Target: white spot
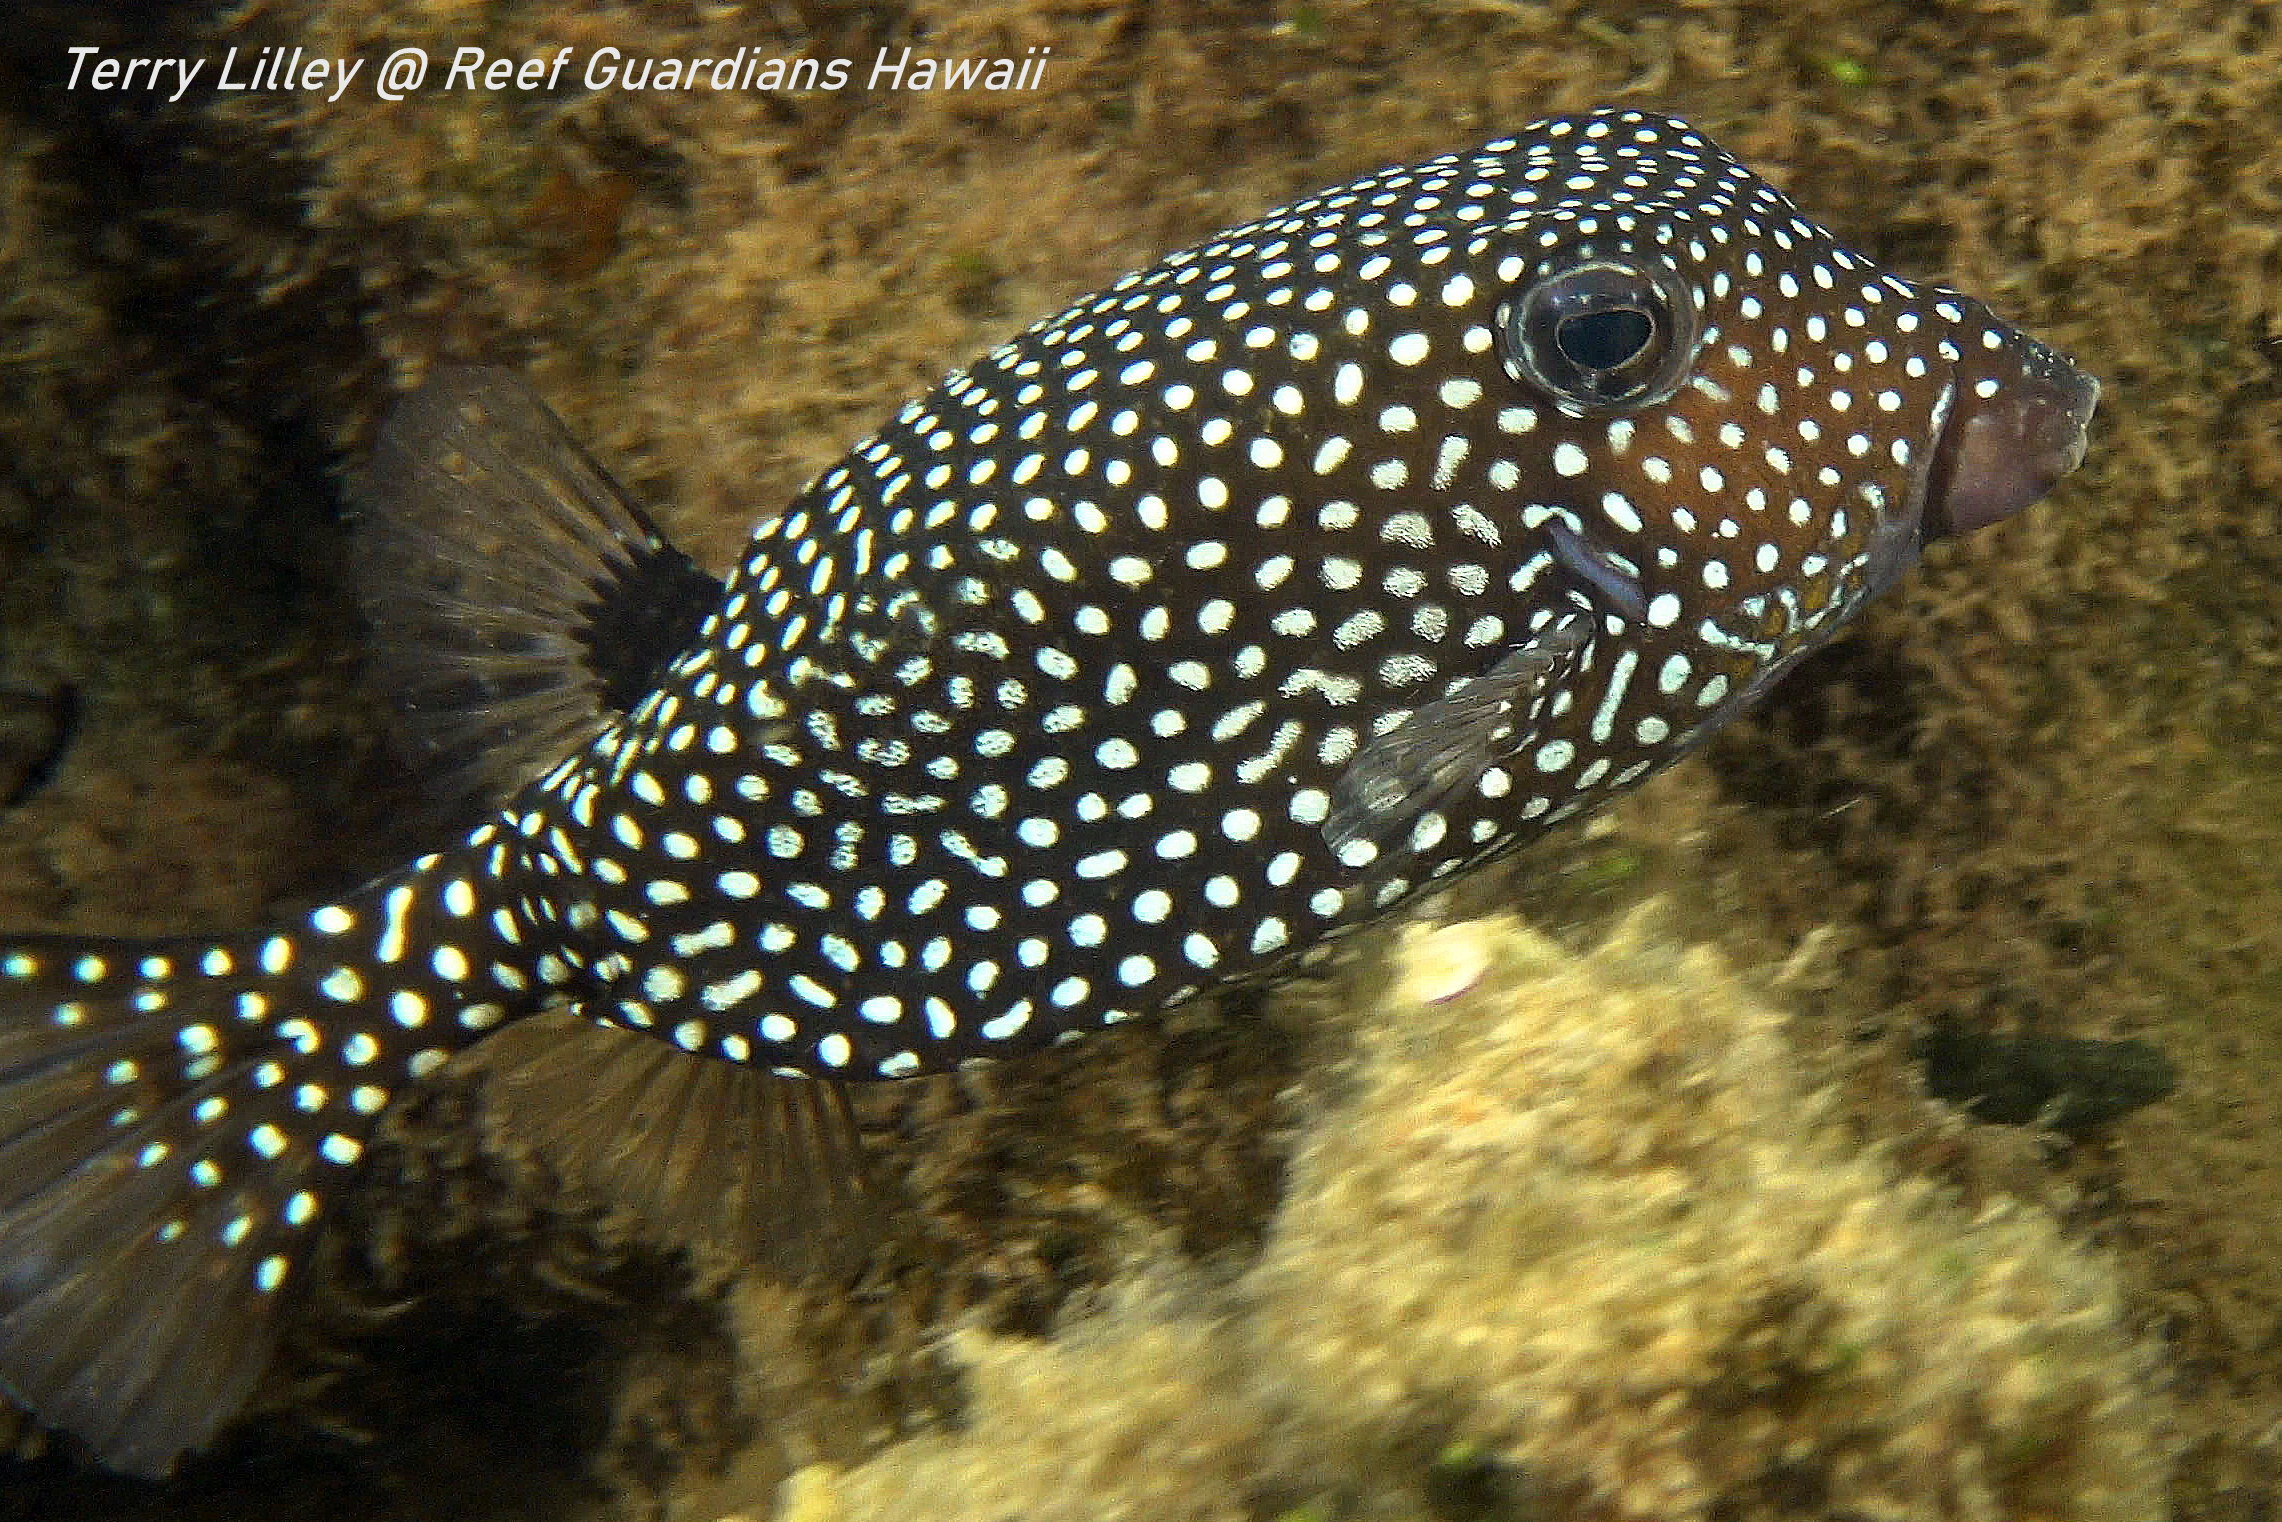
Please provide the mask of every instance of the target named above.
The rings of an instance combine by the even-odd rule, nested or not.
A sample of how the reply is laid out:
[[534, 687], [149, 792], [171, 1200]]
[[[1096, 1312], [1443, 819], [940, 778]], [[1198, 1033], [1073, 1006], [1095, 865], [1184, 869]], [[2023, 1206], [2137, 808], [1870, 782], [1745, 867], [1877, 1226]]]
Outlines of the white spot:
[[1074, 871], [1080, 878], [1097, 879], [1113, 876], [1124, 869], [1128, 859], [1125, 851], [1112, 849], [1087, 855], [1075, 864]]

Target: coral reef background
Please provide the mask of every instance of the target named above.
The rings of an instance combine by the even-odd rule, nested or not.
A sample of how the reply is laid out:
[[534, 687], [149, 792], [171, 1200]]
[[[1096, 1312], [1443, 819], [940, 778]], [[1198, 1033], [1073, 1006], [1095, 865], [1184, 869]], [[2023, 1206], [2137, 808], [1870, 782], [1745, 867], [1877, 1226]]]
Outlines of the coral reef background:
[[1351, 1516], [2146, 1518], [2160, 1512], [2170, 1446], [2164, 1402], [2148, 1397], [2144, 1351], [2119, 1334], [2115, 1283], [2104, 1264], [2066, 1244], [2051, 1216], [2007, 1202], [1970, 1217], [1927, 1180], [1903, 1180], [1848, 1136], [1840, 1104], [1805, 1081], [1781, 1025], [1705, 950], [1679, 955], [1641, 915], [1582, 960], [1500, 919], [1408, 933], [1377, 989], [1340, 988], [1323, 1013], [1360, 1010], [1352, 1048], [1311, 1110], [1261, 1256], [1218, 1294], [1137, 1277], [1045, 1349], [965, 1332], [950, 1345], [973, 1391], [962, 1431], [905, 1441], [847, 1474], [812, 1467], [790, 1487], [791, 1510], [848, 1518], [1245, 1517], [1284, 1510]]
[[[1924, 1323], [1965, 1326], [1994, 1259], [2043, 1258], [2034, 1307], [2007, 1311], [2073, 1370], [2026, 1420], [1944, 1438], [1928, 1465], [2002, 1450], [1996, 1470], [1852, 1515], [2075, 1516], [2271, 1517], [2282, 1487], [2282, 1191], [2272, 1164], [2282, 1116], [2282, 455], [2282, 13], [2252, 0], [1769, 1], [1401, 0], [719, 4], [290, 0], [105, 7], [25, 0], [0, 45], [0, 925], [117, 931], [231, 925], [350, 882], [418, 847], [420, 783], [393, 762], [343, 587], [339, 476], [394, 393], [439, 359], [517, 363], [704, 563], [723, 566], [758, 516], [944, 367], [1153, 255], [1303, 190], [1585, 104], [1634, 101], [1687, 115], [1873, 257], [1968, 289], [2087, 363], [2107, 384], [2090, 464], [2023, 519], [1946, 547], [1750, 721], [1599, 822], [1457, 890], [1448, 916], [1513, 911], [1580, 948], [1653, 893], [1669, 927], [1618, 942], [1671, 973], [1667, 940], [1709, 943], [1788, 1018], [1742, 1017], [1766, 1062], [1795, 1069], [1796, 1156], [1846, 1178], [1907, 1243], [1948, 1234], [1973, 1265]], [[165, 1496], [85, 1473], [22, 1428], [23, 1462], [0, 1467], [0, 1518], [503, 1518], [886, 1512], [891, 1457], [1024, 1473], [1122, 1433], [1183, 1441], [1180, 1390], [1116, 1374], [1187, 1370], [1221, 1427], [1191, 1432], [1195, 1485], [1145, 1500], [1152, 1515], [1691, 1515], [1682, 1504], [1560, 1486], [1640, 1448], [1568, 1449], [1454, 1393], [1435, 1431], [1408, 1369], [1335, 1409], [1289, 1337], [1274, 1369], [1221, 1367], [1269, 1324], [1277, 1275], [1339, 1271], [1300, 1250], [1308, 1211], [1391, 1166], [1325, 1129], [1398, 1040], [1426, 1088], [1471, 1038], [1388, 997], [1371, 947], [1315, 990], [1197, 1009], [1016, 1068], [870, 1095], [868, 1137], [911, 1205], [852, 1292], [773, 1289], [555, 1194], [540, 1159], [478, 1123], [471, 1080], [443, 1084], [401, 1120], [249, 1431]], [[713, 58], [735, 47], [867, 59], [882, 45], [952, 56], [1053, 48], [1042, 89], [1020, 94], [602, 92], [158, 98], [64, 90], [67, 46], [202, 56], [275, 45], [376, 58], [395, 46]], [[2167, 1101], [2081, 1139], [1975, 1123], [1926, 1099], [1912, 1044], [1942, 1022], [1974, 1032], [2151, 1040], [2180, 1074]], [[1868, 1503], [1871, 1470], [1814, 1447], [1794, 1477], [1690, 1472], [1736, 1516], [1819, 1516]], [[1783, 1311], [1769, 1334], [1829, 1394], [1828, 1322]], [[2112, 1455], [1995, 1440], [2070, 1420], [2116, 1433]], [[1643, 978], [1526, 943], [1544, 976]], [[1413, 1187], [1463, 1184], [1462, 1162], [1421, 1141]], [[1380, 1464], [1385, 1490], [1354, 1490], [1337, 1464]], [[1620, 1087], [1589, 1113], [1651, 1120]], [[1004, 1511], [1076, 1515], [1033, 1491]]]

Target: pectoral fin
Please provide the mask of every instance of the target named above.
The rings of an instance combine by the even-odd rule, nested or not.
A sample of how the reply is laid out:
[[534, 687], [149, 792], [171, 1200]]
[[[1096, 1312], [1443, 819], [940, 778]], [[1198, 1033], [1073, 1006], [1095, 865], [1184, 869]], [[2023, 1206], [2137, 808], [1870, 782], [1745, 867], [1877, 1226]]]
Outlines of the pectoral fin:
[[1530, 745], [1551, 700], [1573, 674], [1590, 637], [1591, 617], [1580, 612], [1555, 619], [1481, 675], [1461, 680], [1358, 750], [1337, 783], [1324, 834], [1335, 850], [1343, 851], [1356, 842], [1370, 842], [1383, 856], [1403, 841], [1420, 818], [1438, 811], [1477, 784], [1490, 767]]

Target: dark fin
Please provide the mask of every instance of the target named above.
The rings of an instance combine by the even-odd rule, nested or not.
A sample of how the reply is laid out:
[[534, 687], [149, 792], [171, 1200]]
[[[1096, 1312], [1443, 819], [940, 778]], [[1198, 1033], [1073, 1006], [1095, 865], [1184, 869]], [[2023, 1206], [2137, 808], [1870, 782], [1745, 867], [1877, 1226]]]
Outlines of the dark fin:
[[1574, 612], [1553, 621], [1483, 675], [1462, 680], [1439, 697], [1420, 706], [1389, 731], [1365, 743], [1351, 759], [1335, 787], [1332, 807], [1323, 828], [1327, 841], [1339, 852], [1360, 841], [1372, 844], [1382, 858], [1406, 847], [1405, 835], [1423, 816], [1437, 811], [1477, 783], [1491, 766], [1530, 744], [1541, 706], [1572, 672], [1590, 634], [1590, 616]]
[[291, 1037], [305, 1022], [250, 1021], [240, 998], [258, 977], [259, 941], [123, 942], [102, 938], [38, 937], [0, 941], [0, 1387], [45, 1423], [77, 1435], [108, 1468], [162, 1477], [184, 1451], [205, 1446], [242, 1406], [271, 1356], [281, 1307], [295, 1290], [328, 1194], [352, 1175], [370, 1119], [317, 1091], [313, 1114]]
[[408, 741], [441, 790], [494, 804], [595, 736], [612, 715], [639, 701], [721, 598], [721, 585], [673, 547], [517, 374], [498, 368], [445, 369], [400, 403], [378, 435], [367, 471], [357, 484], [353, 571], [359, 599], [374, 629], [373, 672], [405, 717]]
[[508, 1136], [526, 1142], [572, 1186], [602, 1205], [624, 1206], [667, 1242], [711, 1247], [797, 1283], [854, 1270], [879, 1233], [875, 1198], [844, 1087], [827, 1080], [779, 1077], [760, 1069], [693, 1056], [653, 1038], [562, 1013], [528, 1020], [490, 1040], [472, 1059], [484, 1076], [485, 1110]]

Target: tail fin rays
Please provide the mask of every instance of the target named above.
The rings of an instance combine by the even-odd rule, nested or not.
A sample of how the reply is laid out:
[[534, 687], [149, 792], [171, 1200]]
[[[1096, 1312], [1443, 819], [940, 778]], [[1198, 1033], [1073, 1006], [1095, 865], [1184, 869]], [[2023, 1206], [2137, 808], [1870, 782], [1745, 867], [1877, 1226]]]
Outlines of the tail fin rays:
[[153, 1477], [165, 1474], [182, 1452], [205, 1445], [238, 1410], [259, 1378], [275, 1342], [278, 1308], [297, 1280], [327, 1188], [336, 1186], [362, 1145], [337, 1133], [340, 1111], [289, 1078], [295, 1050], [272, 1026], [243, 1018], [240, 979], [173, 972], [215, 952], [215, 965], [240, 965], [242, 946], [189, 941], [132, 948], [141, 977], [112, 973], [120, 943], [52, 937], [0, 944], [0, 1387], [48, 1423], [78, 1435], [108, 1467]]

